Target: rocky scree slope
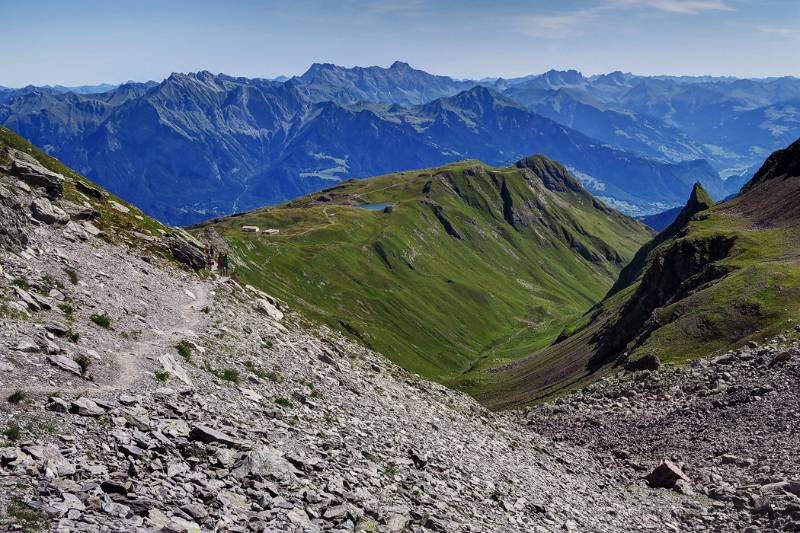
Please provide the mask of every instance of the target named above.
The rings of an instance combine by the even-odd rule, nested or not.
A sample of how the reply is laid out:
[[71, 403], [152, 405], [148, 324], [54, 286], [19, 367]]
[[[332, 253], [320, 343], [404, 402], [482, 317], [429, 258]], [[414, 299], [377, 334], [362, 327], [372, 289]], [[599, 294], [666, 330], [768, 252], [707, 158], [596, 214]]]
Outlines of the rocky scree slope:
[[[284, 305], [258, 290], [224, 278], [203, 276], [173, 260], [157, 225], [4, 130], [1, 149], [0, 188], [3, 209], [0, 260], [0, 527], [18, 531], [460, 531], [620, 531], [678, 529], [694, 522], [698, 513], [689, 497], [623, 480], [623, 472], [578, 448], [559, 445], [517, 424], [512, 418], [487, 411], [470, 398], [402, 370], [376, 354], [326, 329], [310, 329]], [[190, 247], [173, 247], [184, 260]]]
[[[503, 386], [484, 379], [492, 376], [478, 370], [522, 356], [551, 343], [567, 323], [583, 313], [606, 292], [626, 262], [651, 234], [644, 226], [616, 212], [590, 195], [564, 167], [542, 156], [530, 156], [509, 167], [491, 167], [475, 161], [352, 181], [277, 206], [205, 223], [189, 230], [200, 239], [211, 230], [231, 244], [238, 277], [288, 302], [293, 309], [352, 336], [406, 368], [474, 393], [478, 388]], [[245, 232], [245, 226], [279, 230], [279, 234]]]
[[632, 372], [620, 371], [563, 398], [525, 410], [519, 414], [535, 430], [557, 441], [588, 448], [610, 462], [625, 466], [632, 480], [652, 471], [654, 457], [667, 457], [686, 476], [676, 488], [708, 502], [698, 522], [690, 530], [730, 530], [729, 513], [737, 512], [740, 518], [739, 531], [800, 531], [800, 477], [797, 470], [800, 433], [800, 399], [797, 394], [797, 384], [800, 377], [800, 344], [794, 327], [785, 335], [779, 336], [762, 345], [752, 341], [742, 348], [699, 360], [682, 367], [667, 365], [655, 371]]
[[614, 366], [625, 365], [652, 367], [666, 361], [682, 361], [741, 346], [749, 340], [762, 341], [780, 333], [799, 312], [800, 276], [797, 259], [800, 239], [800, 171], [800, 141], [772, 155], [736, 198], [714, 207], [698, 187], [679, 219], [655, 238], [623, 272], [614, 288], [606, 298], [565, 330], [558, 343], [504, 368], [512, 402], [525, 402], [594, 380]]

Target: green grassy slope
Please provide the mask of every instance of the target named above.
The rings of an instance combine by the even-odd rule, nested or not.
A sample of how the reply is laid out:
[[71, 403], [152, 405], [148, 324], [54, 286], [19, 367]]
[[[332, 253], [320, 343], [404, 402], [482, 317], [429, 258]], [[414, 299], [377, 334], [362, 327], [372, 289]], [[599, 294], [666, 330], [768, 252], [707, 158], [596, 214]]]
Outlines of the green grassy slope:
[[799, 141], [787, 149], [774, 154], [738, 197], [728, 202], [696, 212], [667, 238], [658, 237], [632, 283], [622, 284], [597, 306], [569, 327], [573, 335], [557, 344], [537, 352], [493, 375], [493, 379], [503, 382], [506, 388], [503, 395], [488, 393], [481, 399], [497, 408], [520, 405], [590, 382], [618, 365], [653, 353], [663, 362], [681, 363], [690, 359], [739, 346], [750, 340], [760, 341], [786, 330], [800, 317], [800, 145]]
[[[237, 276], [283, 300], [308, 317], [346, 331], [403, 366], [421, 374], [473, 391], [481, 389], [485, 374], [479, 369], [513, 360], [551, 343], [563, 327], [604, 295], [623, 266], [652, 234], [642, 225], [609, 209], [589, 195], [561, 166], [541, 157], [530, 157], [513, 167], [491, 168], [473, 160], [430, 169], [350, 181], [279, 206], [213, 221], [191, 229], [197, 235], [214, 228], [231, 244], [237, 257]], [[244, 224], [281, 230], [274, 236], [242, 232]], [[360, 208], [361, 203], [394, 203], [386, 212]]]

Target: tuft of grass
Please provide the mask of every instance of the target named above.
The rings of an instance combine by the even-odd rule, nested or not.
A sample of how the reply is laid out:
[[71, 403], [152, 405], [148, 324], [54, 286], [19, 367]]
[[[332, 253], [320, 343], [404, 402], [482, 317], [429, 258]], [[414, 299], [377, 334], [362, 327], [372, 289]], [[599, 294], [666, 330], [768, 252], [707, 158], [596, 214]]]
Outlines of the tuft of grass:
[[67, 334], [67, 336], [68, 340], [77, 345], [80, 339], [80, 334], [81, 333], [70, 330]]
[[154, 372], [154, 378], [158, 381], [162, 383], [165, 383], [169, 381], [170, 375], [166, 370], [161, 369]]
[[64, 313], [65, 317], [69, 320], [73, 320], [74, 318], [74, 310], [73, 306], [67, 303], [61, 303], [63, 304], [58, 304], [58, 308]]
[[48, 518], [40, 511], [31, 507], [16, 497], [11, 499], [5, 510], [5, 516], [9, 518], [19, 529], [22, 533], [36, 533], [48, 530]]
[[27, 396], [25, 392], [21, 390], [17, 390], [7, 397], [7, 402], [14, 404], [18, 404], [25, 400]]
[[73, 360], [80, 366], [81, 375], [84, 379], [88, 379], [87, 376], [89, 370], [92, 364], [92, 360], [84, 354], [77, 354]]
[[10, 441], [15, 442], [20, 440], [22, 434], [22, 430], [20, 426], [14, 421], [9, 421], [7, 425], [2, 434]]
[[0, 317], [15, 319], [21, 319], [25, 317], [24, 313], [10, 307], [4, 303], [0, 303]]
[[243, 365], [252, 373], [261, 379], [265, 379], [271, 381], [275, 383], [279, 383], [283, 381], [283, 377], [279, 372], [275, 371], [270, 371], [259, 368], [253, 362], [248, 360]]
[[293, 404], [288, 398], [282, 397], [276, 397], [274, 400], [276, 404], [282, 407], [286, 408], [290, 408], [294, 405]]
[[90, 320], [97, 325], [101, 327], [106, 329], [110, 329], [111, 321], [107, 314], [104, 313], [100, 314], [95, 313], [90, 316]]
[[64, 268], [64, 272], [65, 272], [69, 280], [73, 285], [77, 285], [79, 280], [77, 273], [73, 270], [68, 268]]
[[30, 286], [26, 280], [21, 278], [17, 278], [12, 281], [12, 285], [24, 290], [29, 290]]
[[185, 341], [181, 341], [176, 347], [178, 354], [187, 362], [191, 362], [192, 358], [192, 351], [190, 345]]
[[232, 382], [237, 384], [240, 383], [240, 376], [238, 371], [234, 369], [228, 368], [224, 368], [221, 372], [218, 377], [224, 380]]
[[201, 312], [205, 314], [209, 314], [210, 312], [210, 307], [206, 305], [201, 310]]

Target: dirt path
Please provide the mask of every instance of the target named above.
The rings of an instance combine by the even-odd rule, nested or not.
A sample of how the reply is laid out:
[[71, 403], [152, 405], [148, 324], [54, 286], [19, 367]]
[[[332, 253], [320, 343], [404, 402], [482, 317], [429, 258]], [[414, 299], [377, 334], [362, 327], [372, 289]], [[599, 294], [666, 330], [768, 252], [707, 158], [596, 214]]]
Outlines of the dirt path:
[[174, 347], [185, 337], [193, 334], [202, 321], [201, 309], [208, 304], [209, 291], [206, 283], [199, 281], [192, 284], [190, 291], [194, 297], [184, 294], [187, 301], [179, 306], [179, 311], [174, 321], [169, 327], [152, 331], [153, 339], [144, 340], [134, 343], [133, 347], [125, 353], [119, 354], [115, 362], [117, 367], [117, 377], [110, 383], [99, 387], [100, 390], [124, 390], [130, 388], [144, 373], [144, 365], [140, 363], [148, 358], [157, 358], [167, 352], [174, 353]]
[[17, 390], [22, 390], [28, 394], [47, 394], [58, 392], [76, 394], [130, 390], [139, 379], [148, 375], [146, 360], [154, 360], [166, 353], [174, 353], [174, 348], [182, 339], [192, 336], [201, 325], [204, 315], [201, 310], [209, 303], [209, 288], [206, 282], [198, 281], [191, 284], [189, 290], [194, 298], [185, 293], [182, 296], [186, 301], [177, 306], [174, 313], [166, 315], [174, 318], [170, 324], [162, 324], [148, 332], [148, 338], [134, 341], [131, 345], [118, 352], [113, 363], [113, 377], [108, 383], [98, 383], [82, 380], [76, 377], [77, 383], [73, 385], [62, 384], [53, 386], [22, 386], [0, 388], [0, 398], [4, 398]]

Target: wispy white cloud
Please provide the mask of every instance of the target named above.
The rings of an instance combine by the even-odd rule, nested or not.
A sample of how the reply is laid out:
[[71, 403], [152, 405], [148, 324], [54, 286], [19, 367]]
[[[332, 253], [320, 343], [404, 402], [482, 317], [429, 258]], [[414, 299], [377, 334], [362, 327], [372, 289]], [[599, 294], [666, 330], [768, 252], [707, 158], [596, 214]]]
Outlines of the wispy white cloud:
[[729, 11], [734, 10], [725, 0], [606, 0], [597, 9], [627, 9], [634, 8], [649, 9], [668, 13], [696, 15], [706, 11]]
[[427, 0], [369, 0], [364, 7], [365, 11], [371, 14], [378, 15], [385, 15], [389, 14], [402, 15], [414, 15], [421, 14], [428, 6]]
[[800, 28], [774, 26], [760, 25], [756, 27], [757, 31], [762, 33], [775, 35], [782, 36], [800, 36]]
[[724, 0], [602, 0], [591, 7], [549, 15], [535, 15], [518, 17], [514, 19], [513, 24], [518, 31], [536, 37], [551, 39], [560, 39], [578, 36], [603, 14], [614, 12], [654, 12], [683, 15], [696, 15], [709, 11], [730, 11], [734, 9]]
[[519, 31], [530, 36], [551, 39], [560, 39], [569, 37], [573, 37], [579, 34], [585, 24], [595, 17], [597, 11], [593, 10], [580, 10], [572, 12], [556, 15], [526, 16], [516, 17], [513, 21], [514, 27]]

